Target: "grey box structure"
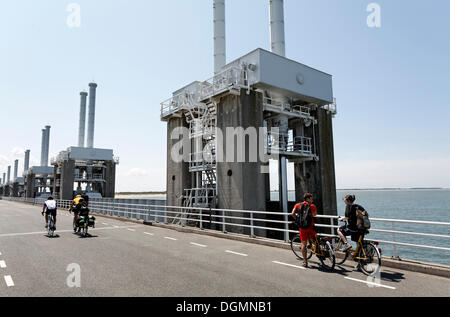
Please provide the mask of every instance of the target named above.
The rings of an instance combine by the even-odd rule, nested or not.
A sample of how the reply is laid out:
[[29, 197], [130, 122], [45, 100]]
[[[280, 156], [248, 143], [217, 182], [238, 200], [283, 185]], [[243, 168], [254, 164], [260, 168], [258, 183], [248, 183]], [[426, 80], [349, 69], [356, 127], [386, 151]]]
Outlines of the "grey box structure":
[[[336, 112], [336, 104], [333, 95], [331, 75], [262, 49], [257, 49], [226, 65], [212, 78], [203, 82], [197, 81], [174, 92], [172, 97], [161, 104], [161, 120], [168, 123], [167, 162], [167, 201], [169, 206], [218, 208], [222, 209], [288, 211], [287, 196], [278, 202], [270, 201], [270, 178], [268, 173], [268, 159], [279, 160], [279, 182], [286, 183], [286, 162], [294, 163], [296, 202], [301, 201], [305, 192], [312, 193], [320, 214], [337, 214], [332, 123], [332, 119]], [[245, 133], [243, 141], [245, 161], [225, 160], [230, 150], [239, 151], [238, 143], [232, 141], [234, 135], [229, 136], [225, 131], [231, 128], [248, 132], [250, 128], [263, 133], [256, 133], [256, 139], [249, 141]], [[184, 138], [172, 139], [174, 128], [186, 128]], [[172, 154], [178, 150], [183, 143], [183, 161], [174, 162]], [[256, 161], [249, 160], [255, 149], [255, 142], [258, 153], [265, 153]], [[234, 223], [248, 224], [249, 220], [229, 220]], [[239, 232], [248, 233], [248, 229], [242, 226]], [[242, 213], [242, 218], [248, 217], [248, 213]], [[197, 155], [200, 148], [204, 155]], [[288, 190], [284, 183], [283, 192]], [[183, 219], [181, 211], [178, 219]]]

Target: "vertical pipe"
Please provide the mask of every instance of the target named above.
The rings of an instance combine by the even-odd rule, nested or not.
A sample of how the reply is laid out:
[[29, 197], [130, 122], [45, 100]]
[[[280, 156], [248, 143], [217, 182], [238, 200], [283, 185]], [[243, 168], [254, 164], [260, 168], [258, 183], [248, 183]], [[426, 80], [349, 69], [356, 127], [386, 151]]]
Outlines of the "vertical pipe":
[[89, 83], [89, 102], [88, 123], [87, 145], [88, 148], [93, 148], [94, 142], [94, 138], [95, 116], [95, 110], [96, 96], [96, 92], [97, 84], [93, 83]]
[[49, 154], [49, 149], [50, 131], [51, 126], [46, 126], [45, 129], [46, 130], [45, 135], [45, 143], [44, 160], [44, 165], [41, 166], [48, 166]]
[[30, 150], [26, 150], [25, 152], [24, 167], [24, 174], [29, 168], [29, 164], [30, 154]]
[[45, 151], [46, 137], [46, 130], [44, 129], [42, 129], [42, 133], [41, 146], [41, 155], [40, 166], [44, 166], [44, 155]]
[[271, 41], [271, 51], [274, 53], [284, 57], [285, 55], [285, 38], [284, 15], [284, 0], [269, 0], [270, 29]]
[[214, 73], [216, 74], [220, 72], [222, 68], [226, 63], [226, 38], [225, 15], [225, 0], [214, 0], [213, 6], [214, 12]]
[[85, 92], [81, 92], [80, 94], [81, 98], [80, 103], [79, 126], [78, 137], [78, 147], [84, 147], [85, 141], [85, 135], [86, 115], [86, 105], [87, 95], [89, 95]]
[[282, 155], [281, 155], [279, 159], [279, 195], [280, 205], [282, 209], [282, 212], [286, 214], [284, 217], [285, 225], [285, 242], [289, 242], [289, 234], [288, 229], [289, 231], [288, 217], [287, 212], [288, 214], [288, 201], [287, 178], [287, 163], [286, 156]]
[[18, 164], [19, 160], [15, 160], [14, 165], [13, 180], [13, 182], [15, 182], [17, 178], [18, 174]]

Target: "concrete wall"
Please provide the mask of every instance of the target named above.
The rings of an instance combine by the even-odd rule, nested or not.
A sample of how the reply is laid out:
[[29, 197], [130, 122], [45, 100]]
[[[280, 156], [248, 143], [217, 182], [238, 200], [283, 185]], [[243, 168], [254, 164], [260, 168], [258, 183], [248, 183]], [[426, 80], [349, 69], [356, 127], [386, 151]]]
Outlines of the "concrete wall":
[[[176, 117], [171, 117], [167, 123], [167, 167], [166, 178], [167, 200], [167, 206], [183, 206], [184, 189], [188, 189], [192, 188], [192, 180], [189, 171], [189, 153], [190, 143], [189, 136], [187, 133], [183, 136], [173, 140], [171, 138], [172, 132], [177, 128], [188, 128], [188, 125], [183, 117], [180, 118]], [[186, 157], [180, 162], [173, 160], [171, 153], [175, 145], [180, 142], [183, 142], [183, 147], [187, 151], [180, 151], [180, 154], [186, 154]]]
[[[261, 173], [261, 163], [258, 155], [258, 162], [249, 162], [249, 152], [248, 141], [246, 141], [246, 162], [237, 162], [237, 142], [234, 141], [235, 162], [218, 162], [217, 167], [218, 203], [218, 208], [229, 209], [252, 210], [265, 210], [266, 206], [266, 175]], [[223, 142], [222, 146], [224, 161], [226, 160], [226, 153], [228, 149], [224, 148], [227, 142], [226, 128], [231, 127], [236, 128], [241, 127], [245, 129], [249, 127], [255, 127], [258, 129], [263, 126], [262, 95], [255, 92], [248, 94], [246, 90], [241, 90], [240, 95], [228, 95], [222, 98], [218, 106], [217, 121], [217, 128], [223, 132]], [[248, 229], [239, 229], [230, 227], [226, 229], [233, 232], [247, 233]], [[248, 221], [238, 220], [232, 222], [248, 224]], [[242, 217], [248, 217], [248, 214], [241, 214]]]
[[104, 188], [103, 197], [108, 198], [114, 198], [115, 196], [115, 184], [116, 168], [116, 164], [112, 161], [106, 163], [105, 178], [106, 182]]
[[[314, 126], [315, 142], [316, 153], [319, 157], [319, 161], [309, 161], [302, 164], [295, 163], [295, 177], [296, 201], [303, 201], [303, 197], [304, 193], [309, 192], [313, 194], [314, 198], [314, 202], [318, 208], [318, 213], [326, 215], [337, 215], [336, 187], [335, 178], [335, 169], [332, 124], [332, 114], [320, 108], [312, 113], [318, 119], [318, 124]], [[308, 128], [305, 127], [305, 135], [309, 137], [313, 137], [313, 125]]]
[[73, 160], [67, 160], [62, 162], [60, 166], [61, 168], [61, 183], [59, 195], [60, 199], [65, 200], [73, 200], [74, 175], [75, 161]]

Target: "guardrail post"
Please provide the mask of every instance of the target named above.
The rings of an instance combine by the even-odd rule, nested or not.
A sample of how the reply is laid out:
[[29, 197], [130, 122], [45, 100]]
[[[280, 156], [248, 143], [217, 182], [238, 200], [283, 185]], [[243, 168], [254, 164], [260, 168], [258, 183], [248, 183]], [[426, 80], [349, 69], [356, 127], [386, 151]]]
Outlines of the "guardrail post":
[[222, 232], [225, 233], [226, 233], [226, 231], [225, 218], [223, 216], [225, 215], [225, 211], [223, 210], [221, 211], [222, 215]]
[[255, 237], [254, 232], [254, 226], [253, 215], [253, 211], [251, 211], [250, 214], [250, 222], [251, 228], [250, 228], [251, 230], [250, 235], [253, 239]]
[[203, 210], [201, 208], [200, 210], [200, 229], [203, 230], [203, 220], [202, 222], [203, 218], [202, 220], [202, 214]]
[[[398, 253], [398, 246], [394, 244], [393, 246], [394, 250], [394, 254], [393, 258], [398, 259], [400, 259]], [[393, 241], [395, 244], [396, 240], [396, 235], [397, 234], [393, 233]], [[392, 231], [395, 231], [395, 224], [396, 223], [392, 222]]]

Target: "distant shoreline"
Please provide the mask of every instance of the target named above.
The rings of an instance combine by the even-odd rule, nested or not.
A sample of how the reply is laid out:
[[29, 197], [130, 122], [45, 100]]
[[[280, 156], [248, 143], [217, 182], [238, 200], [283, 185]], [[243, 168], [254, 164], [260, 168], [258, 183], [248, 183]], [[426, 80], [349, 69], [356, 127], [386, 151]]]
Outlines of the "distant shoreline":
[[[449, 190], [450, 188], [434, 187], [415, 187], [413, 188], [352, 188], [336, 189], [339, 191], [372, 191], [403, 190]], [[165, 195], [168, 194], [164, 191], [152, 191], [148, 192], [120, 192], [115, 194], [118, 196], [144, 196], [142, 195], [155, 196]], [[275, 191], [270, 191], [273, 192], [278, 192], [278, 190], [273, 190]], [[294, 192], [296, 190], [290, 190], [290, 192]]]

